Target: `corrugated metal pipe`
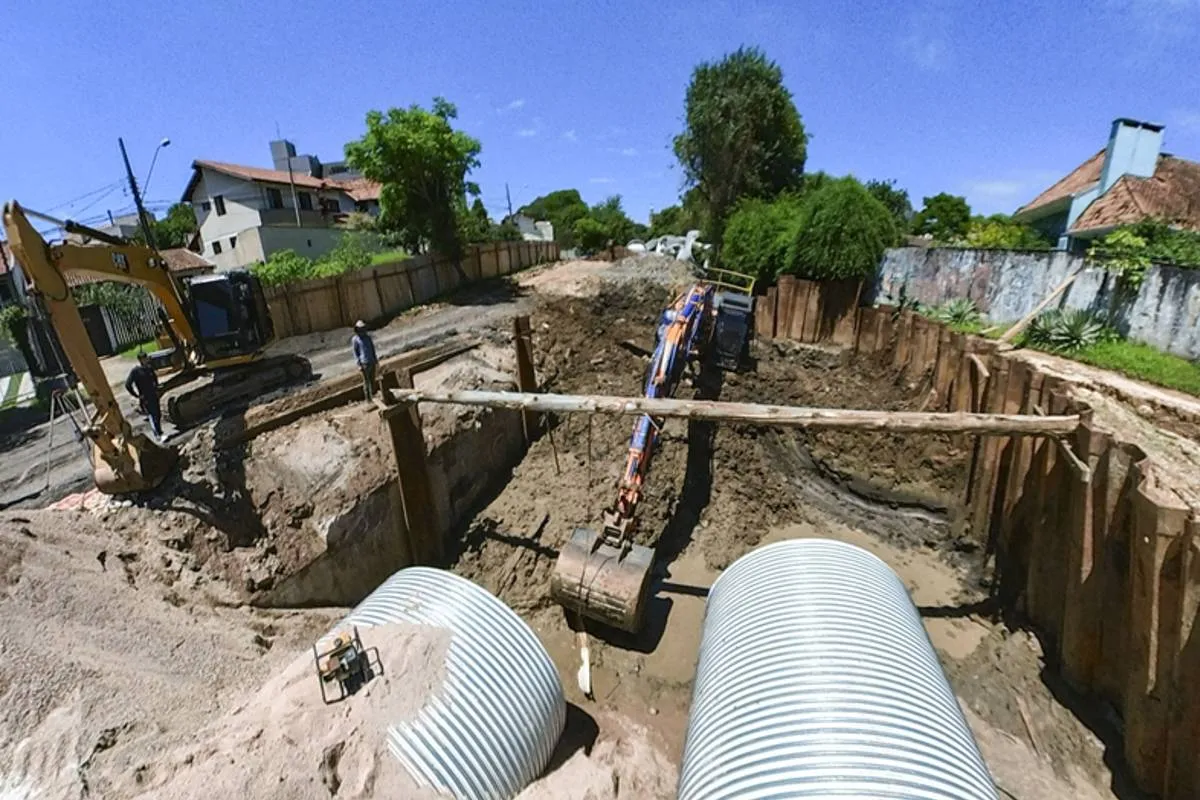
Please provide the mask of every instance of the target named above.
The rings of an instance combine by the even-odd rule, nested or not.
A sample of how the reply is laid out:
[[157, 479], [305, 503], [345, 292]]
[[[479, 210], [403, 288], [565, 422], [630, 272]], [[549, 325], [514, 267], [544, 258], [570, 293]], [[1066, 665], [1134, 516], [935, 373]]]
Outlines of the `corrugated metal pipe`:
[[891, 800], [996, 800], [997, 792], [917, 612], [902, 582], [882, 560], [855, 546], [830, 540], [797, 539], [762, 547], [736, 561], [714, 583], [708, 599], [678, 794], [681, 800], [720, 800], [728, 798], [887, 798]]
[[414, 719], [398, 722], [388, 728], [390, 750], [418, 782], [460, 800], [509, 800], [540, 775], [546, 767], [565, 725], [566, 709], [563, 688], [552, 660], [532, 630], [511, 609], [478, 585], [447, 571], [413, 566], [395, 573], [356, 607], [334, 630], [353, 624], [361, 628], [399, 622], [438, 627], [451, 632], [443, 686]]

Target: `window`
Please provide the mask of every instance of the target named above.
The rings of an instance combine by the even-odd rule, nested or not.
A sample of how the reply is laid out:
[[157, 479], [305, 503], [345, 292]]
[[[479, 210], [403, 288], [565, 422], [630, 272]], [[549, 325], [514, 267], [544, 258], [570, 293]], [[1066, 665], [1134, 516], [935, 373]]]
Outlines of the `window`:
[[237, 236], [230, 236], [229, 245], [231, 250], [236, 249]]
[[340, 207], [338, 201], [332, 198], [321, 198], [321, 208], [324, 213], [336, 214], [340, 212]]
[[306, 192], [298, 192], [298, 198], [299, 208], [304, 211], [312, 211], [313, 209], [311, 195]]
[[211, 198], [218, 216], [223, 216], [226, 212], [225, 202], [223, 195], [218, 195]]
[[281, 191], [276, 188], [266, 188], [268, 207], [270, 209], [283, 209], [283, 200]]
[[212, 250], [214, 255], [221, 254], [222, 250], [221, 243], [218, 241], [214, 241], [212, 244]]
[[201, 203], [201, 210], [206, 213], [211, 210], [212, 204], [206, 201]]

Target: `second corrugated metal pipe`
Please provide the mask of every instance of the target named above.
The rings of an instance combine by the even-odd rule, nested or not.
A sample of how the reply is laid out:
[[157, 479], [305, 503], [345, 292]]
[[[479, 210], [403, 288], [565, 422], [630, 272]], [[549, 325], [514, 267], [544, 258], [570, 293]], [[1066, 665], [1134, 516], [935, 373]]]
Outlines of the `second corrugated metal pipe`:
[[888, 798], [892, 800], [995, 800], [997, 792], [916, 610], [898, 576], [878, 558], [855, 546], [830, 540], [806, 539], [769, 544], [739, 559], [718, 578], [709, 594], [679, 787], [680, 800], [775, 798]]

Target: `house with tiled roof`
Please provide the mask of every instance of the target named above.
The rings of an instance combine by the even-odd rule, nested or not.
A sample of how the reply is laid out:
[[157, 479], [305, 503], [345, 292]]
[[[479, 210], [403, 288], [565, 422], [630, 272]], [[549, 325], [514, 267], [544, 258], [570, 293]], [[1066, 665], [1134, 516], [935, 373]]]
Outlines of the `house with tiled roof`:
[[1027, 223], [1058, 242], [1059, 248], [1081, 251], [1093, 240], [1119, 227], [1151, 218], [1162, 219], [1180, 228], [1200, 230], [1200, 163], [1162, 152], [1165, 126], [1119, 117], [1113, 122], [1107, 145], [1016, 212], [1013, 219]]
[[193, 161], [193, 172], [181, 199], [192, 206], [196, 214], [202, 255], [218, 269], [242, 267], [262, 261], [278, 250], [290, 249], [314, 259], [332, 251], [343, 232], [337, 225], [350, 211], [378, 214], [380, 185], [368, 180], [342, 162], [324, 164], [314, 155], [296, 155], [295, 146], [285, 139], [269, 143], [274, 166], [267, 168], [206, 160]]

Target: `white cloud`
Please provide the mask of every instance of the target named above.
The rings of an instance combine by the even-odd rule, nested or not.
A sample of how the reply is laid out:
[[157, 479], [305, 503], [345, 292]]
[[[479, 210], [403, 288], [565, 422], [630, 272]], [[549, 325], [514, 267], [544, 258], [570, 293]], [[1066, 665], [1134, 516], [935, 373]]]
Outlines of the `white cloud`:
[[516, 131], [516, 136], [524, 138], [529, 138], [537, 136], [538, 132], [537, 128], [523, 128]]
[[1025, 189], [1026, 184], [1022, 181], [1012, 180], [980, 180], [966, 183], [966, 190], [969, 196], [981, 196], [993, 199], [1007, 199], [1020, 196]]
[[589, 179], [589, 183], [594, 184], [610, 184], [615, 182], [613, 178], [607, 177], [596, 177]]
[[919, 68], [926, 71], [936, 71], [948, 66], [950, 60], [950, 25], [953, 6], [941, 0], [925, 0], [910, 16], [897, 43], [898, 51]]
[[1200, 135], [1200, 109], [1176, 109], [1168, 116], [1169, 129], [1173, 129], [1191, 135]]
[[524, 107], [526, 102], [522, 97], [511, 101], [506, 105], [497, 109], [497, 113], [505, 113], [505, 112], [518, 110]]
[[636, 148], [630, 147], [620, 148], [614, 147], [610, 147], [605, 150], [610, 153], [617, 154], [628, 157], [634, 157], [640, 153]]
[[578, 137], [575, 129], [571, 129], [563, 132], [562, 138], [570, 142], [578, 142]]

